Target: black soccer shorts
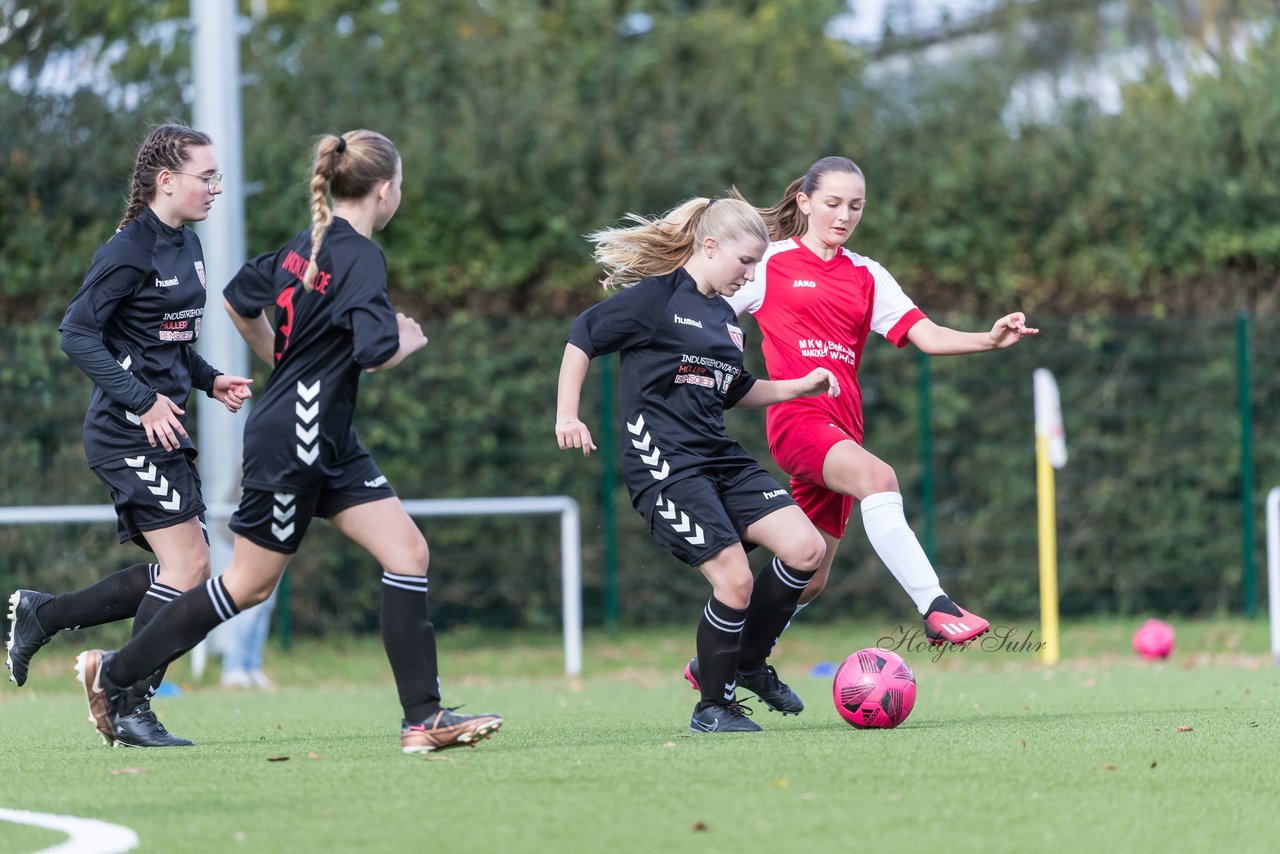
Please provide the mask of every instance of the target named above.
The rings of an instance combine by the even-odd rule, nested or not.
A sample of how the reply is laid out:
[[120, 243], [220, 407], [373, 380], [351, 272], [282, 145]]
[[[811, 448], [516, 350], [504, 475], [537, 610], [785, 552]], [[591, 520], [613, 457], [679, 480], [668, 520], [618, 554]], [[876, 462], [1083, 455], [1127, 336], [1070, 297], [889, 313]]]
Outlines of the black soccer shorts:
[[657, 543], [690, 566], [699, 566], [729, 546], [739, 543], [750, 525], [781, 508], [796, 504], [772, 475], [753, 461], [733, 469], [710, 471], [684, 478], [668, 485], [659, 483], [635, 499], [636, 508], [647, 521], [650, 531]]
[[193, 461], [184, 450], [160, 451], [106, 463], [93, 468], [94, 474], [108, 487], [118, 518], [118, 536], [121, 543], [131, 540], [144, 549], [152, 550], [145, 538], [145, 532], [171, 527], [193, 517], [203, 517], [206, 508], [202, 497], [200, 477]]
[[230, 530], [264, 548], [286, 554], [296, 553], [313, 517], [329, 518], [351, 507], [397, 496], [369, 453], [363, 452], [343, 462], [341, 475], [323, 482], [319, 488], [305, 491], [285, 488], [277, 490], [245, 488], [239, 505], [229, 524]]

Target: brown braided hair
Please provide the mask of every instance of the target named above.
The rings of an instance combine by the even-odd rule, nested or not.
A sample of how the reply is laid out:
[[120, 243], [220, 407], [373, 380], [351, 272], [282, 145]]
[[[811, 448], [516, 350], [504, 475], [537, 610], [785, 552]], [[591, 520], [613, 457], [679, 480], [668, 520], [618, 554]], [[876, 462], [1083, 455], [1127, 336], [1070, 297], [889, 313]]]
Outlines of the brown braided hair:
[[139, 148], [132, 177], [130, 198], [124, 215], [117, 228], [122, 229], [132, 221], [154, 200], [157, 190], [156, 180], [160, 170], [180, 170], [188, 158], [188, 151], [191, 146], [212, 146], [212, 140], [207, 134], [177, 123], [168, 123], [153, 127]]
[[800, 191], [811, 197], [816, 190], [823, 176], [831, 172], [842, 172], [863, 176], [861, 169], [850, 159], [840, 156], [829, 156], [816, 161], [803, 176], [792, 181], [777, 204], [760, 212], [768, 226], [771, 239], [775, 241], [803, 235], [808, 229], [807, 219], [800, 210], [796, 197]]
[[306, 288], [311, 291], [319, 271], [317, 260], [326, 232], [333, 219], [333, 213], [328, 201], [330, 195], [336, 199], [351, 200], [363, 198], [381, 182], [393, 180], [399, 167], [400, 157], [393, 143], [386, 137], [374, 131], [361, 129], [349, 131], [339, 136], [328, 135], [321, 138], [316, 147], [310, 183], [312, 222], [312, 245], [310, 259], [303, 281]]

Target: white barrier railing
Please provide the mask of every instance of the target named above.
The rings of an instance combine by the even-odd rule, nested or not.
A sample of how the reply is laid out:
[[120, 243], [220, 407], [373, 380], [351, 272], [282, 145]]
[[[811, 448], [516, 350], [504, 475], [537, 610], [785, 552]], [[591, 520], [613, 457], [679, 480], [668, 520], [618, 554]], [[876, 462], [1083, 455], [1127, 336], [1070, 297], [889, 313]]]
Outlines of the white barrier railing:
[[[565, 668], [566, 676], [575, 677], [581, 676], [583, 657], [581, 584], [581, 522], [579, 506], [571, 496], [516, 497], [403, 500], [406, 511], [413, 517], [441, 517], [475, 515], [559, 515], [560, 521], [562, 604]], [[0, 507], [0, 525], [93, 522], [115, 522], [117, 515], [111, 505], [60, 505], [62, 506]], [[207, 515], [210, 520], [227, 520], [233, 513], [236, 506], [223, 504], [208, 506]]]

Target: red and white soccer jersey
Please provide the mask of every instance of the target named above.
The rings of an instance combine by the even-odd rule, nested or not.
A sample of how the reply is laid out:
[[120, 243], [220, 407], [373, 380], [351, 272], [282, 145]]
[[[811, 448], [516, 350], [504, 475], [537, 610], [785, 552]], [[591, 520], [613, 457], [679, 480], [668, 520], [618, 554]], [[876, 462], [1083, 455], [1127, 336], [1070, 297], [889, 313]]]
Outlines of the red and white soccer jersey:
[[[863, 436], [862, 397], [856, 374], [869, 333], [875, 331], [899, 347], [905, 346], [909, 330], [925, 316], [905, 294], [891, 274], [875, 261], [842, 248], [829, 260], [823, 261], [797, 238], [771, 243], [757, 268], [756, 277], [729, 300], [737, 313], [752, 312], [763, 335], [762, 347], [770, 380], [787, 380], [804, 376], [818, 366], [834, 372], [842, 390], [837, 398], [822, 396], [802, 398], [770, 407], [767, 418], [770, 449], [778, 463], [792, 476], [796, 500], [809, 512], [813, 504], [802, 499], [797, 481], [823, 488], [822, 459], [835, 442], [848, 438], [860, 443]], [[846, 502], [843, 511], [832, 509], [828, 519], [809, 515], [823, 529], [839, 537], [852, 502]]]

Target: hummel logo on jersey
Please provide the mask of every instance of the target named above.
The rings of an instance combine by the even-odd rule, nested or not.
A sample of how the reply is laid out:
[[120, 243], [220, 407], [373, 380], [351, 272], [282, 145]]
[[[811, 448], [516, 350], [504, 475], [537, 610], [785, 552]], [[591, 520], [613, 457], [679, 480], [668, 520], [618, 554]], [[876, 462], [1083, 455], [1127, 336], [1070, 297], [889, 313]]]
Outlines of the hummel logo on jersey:
[[793, 287], [798, 288], [816, 288], [816, 281], [810, 280], [793, 280]]
[[173, 287], [179, 284], [179, 278], [175, 276], [171, 278], [163, 279], [157, 278], [155, 284], [156, 287], [164, 288]]
[[701, 321], [685, 318], [675, 313], [674, 318], [674, 323], [681, 325], [686, 325], [699, 328], [703, 328]]
[[652, 442], [650, 433], [646, 430], [644, 418], [642, 414], [637, 417], [636, 422], [625, 422], [629, 432], [634, 436], [639, 436], [639, 439], [631, 439], [632, 446], [640, 452], [639, 457], [650, 469], [649, 473], [656, 480], [662, 480], [669, 476], [670, 468], [668, 461], [661, 459], [661, 450], [656, 444]]
[[388, 480], [385, 475], [381, 475], [373, 480], [364, 481], [364, 485], [369, 488], [374, 488], [386, 484]]
[[771, 500], [775, 498], [786, 494], [786, 489], [776, 489], [778, 490], [767, 491], [763, 493], [763, 498], [766, 500]]
[[[317, 419], [321, 403], [317, 398], [322, 382], [318, 379], [310, 387], [300, 381], [296, 383], [296, 392], [299, 400], [295, 402], [295, 413], [297, 417], [295, 431], [298, 441], [295, 445], [296, 455], [306, 465], [313, 465], [319, 455], [318, 434], [320, 425]], [[304, 403], [311, 404], [304, 407]]]

